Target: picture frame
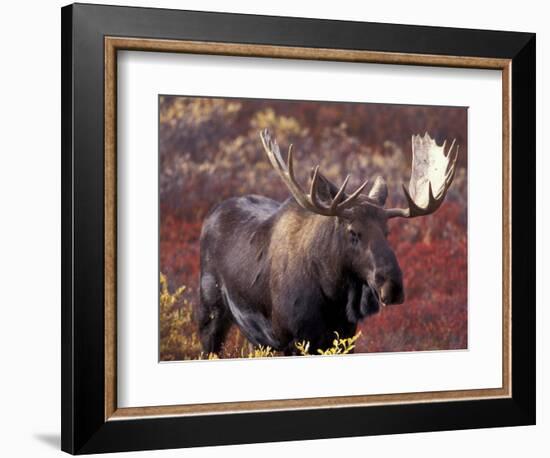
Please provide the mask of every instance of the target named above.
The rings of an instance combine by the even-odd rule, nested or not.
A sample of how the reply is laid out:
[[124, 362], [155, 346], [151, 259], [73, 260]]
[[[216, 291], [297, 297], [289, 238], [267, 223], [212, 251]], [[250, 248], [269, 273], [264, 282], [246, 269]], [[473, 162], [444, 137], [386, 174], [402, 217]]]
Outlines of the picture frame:
[[[78, 4], [62, 8], [62, 450], [75, 454], [401, 433], [535, 424], [535, 34], [525, 33], [277, 17]], [[437, 67], [494, 69], [502, 72], [502, 236], [502, 382], [501, 388], [375, 395], [122, 408], [117, 406], [117, 191], [117, 53], [122, 50], [231, 56]]]

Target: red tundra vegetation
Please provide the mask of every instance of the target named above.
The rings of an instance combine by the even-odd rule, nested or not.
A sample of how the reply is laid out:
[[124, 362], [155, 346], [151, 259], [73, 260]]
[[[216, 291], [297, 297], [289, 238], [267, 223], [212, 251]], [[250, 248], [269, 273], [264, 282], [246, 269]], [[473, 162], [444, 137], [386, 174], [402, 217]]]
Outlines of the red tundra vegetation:
[[[409, 220], [395, 219], [390, 221], [390, 241], [403, 271], [406, 299], [405, 304], [387, 307], [362, 321], [359, 328], [360, 335], [352, 342], [336, 342], [334, 352], [341, 346], [359, 352], [383, 352], [467, 349], [467, 108], [447, 107], [209, 98], [161, 96], [159, 100], [160, 128], [160, 268], [164, 277], [161, 283], [160, 332], [161, 360], [179, 360], [212, 357], [201, 353], [193, 311], [198, 302], [199, 260], [199, 238], [203, 219], [212, 207], [228, 197], [250, 194], [260, 194], [282, 201], [289, 196], [287, 189], [271, 167], [260, 143], [260, 129], [269, 128], [276, 136], [283, 151], [292, 142], [298, 180], [305, 184], [312, 166], [318, 164], [328, 178], [339, 185], [348, 173], [352, 173], [351, 190], [367, 177], [385, 176], [390, 193], [387, 207], [405, 205], [401, 184], [409, 182], [411, 158], [411, 135], [427, 132], [439, 142], [455, 138], [460, 147], [460, 156], [454, 181], [441, 208], [434, 215]], [[231, 331], [220, 357], [277, 356], [271, 349], [252, 348], [236, 328]]]

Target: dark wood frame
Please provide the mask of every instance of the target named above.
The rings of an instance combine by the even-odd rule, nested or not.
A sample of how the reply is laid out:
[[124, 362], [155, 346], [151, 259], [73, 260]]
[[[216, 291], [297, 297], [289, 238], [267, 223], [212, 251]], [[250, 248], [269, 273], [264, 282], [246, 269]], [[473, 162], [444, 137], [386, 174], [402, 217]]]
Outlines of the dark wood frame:
[[[62, 449], [71, 453], [85, 453], [377, 434], [535, 424], [535, 34], [212, 13], [77, 4], [62, 8]], [[451, 392], [329, 398], [202, 405], [116, 409], [116, 191], [116, 54], [118, 49], [370, 62], [502, 69], [503, 80], [503, 385], [501, 389]]]

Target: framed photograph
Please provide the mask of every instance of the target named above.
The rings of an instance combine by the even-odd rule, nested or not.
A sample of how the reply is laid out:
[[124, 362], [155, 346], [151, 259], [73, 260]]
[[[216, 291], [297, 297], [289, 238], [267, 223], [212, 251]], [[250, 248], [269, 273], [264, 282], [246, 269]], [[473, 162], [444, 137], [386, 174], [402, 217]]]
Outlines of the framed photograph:
[[535, 424], [535, 34], [77, 4], [62, 10], [62, 450], [76, 454]]

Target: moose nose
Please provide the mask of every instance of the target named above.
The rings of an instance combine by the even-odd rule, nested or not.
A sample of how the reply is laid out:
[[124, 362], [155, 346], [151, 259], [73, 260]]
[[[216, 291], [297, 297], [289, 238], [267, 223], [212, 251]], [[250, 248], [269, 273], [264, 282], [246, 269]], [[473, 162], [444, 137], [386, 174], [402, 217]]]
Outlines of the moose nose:
[[396, 282], [392, 280], [386, 280], [383, 285], [380, 291], [381, 299], [384, 304], [402, 304], [404, 301], [404, 292], [403, 287], [401, 282]]

